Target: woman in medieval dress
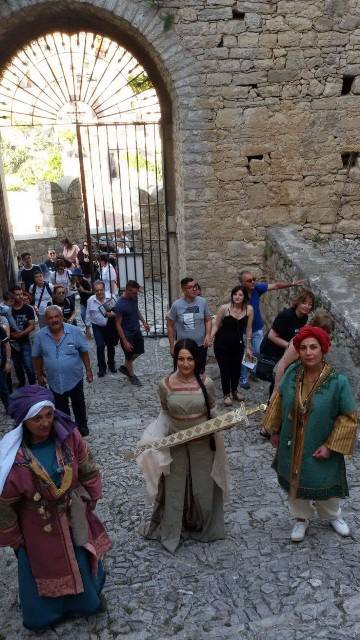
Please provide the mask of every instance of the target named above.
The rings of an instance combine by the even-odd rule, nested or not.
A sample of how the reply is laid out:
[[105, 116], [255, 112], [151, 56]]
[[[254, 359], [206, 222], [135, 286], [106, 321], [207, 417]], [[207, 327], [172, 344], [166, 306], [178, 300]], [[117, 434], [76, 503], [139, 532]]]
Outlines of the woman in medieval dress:
[[[146, 529], [146, 538], [159, 539], [165, 548], [174, 553], [181, 539], [189, 537], [204, 542], [208, 542], [224, 538], [223, 495], [227, 493], [228, 481], [228, 469], [222, 435], [218, 433], [213, 436], [207, 436], [160, 451], [149, 450], [137, 457], [138, 464], [143, 470], [150, 498], [155, 502], [152, 518]], [[215, 402], [215, 390], [213, 381], [208, 377], [199, 373], [199, 360], [197, 344], [192, 340], [178, 340], [175, 346], [174, 355], [175, 371], [160, 381], [159, 392], [162, 410], [159, 417], [146, 430], [139, 444], [149, 442], [194, 426], [206, 421], [214, 416]]]
[[346, 497], [348, 493], [344, 455], [351, 455], [355, 440], [357, 425], [356, 406], [347, 378], [324, 361], [324, 355], [331, 345], [329, 335], [323, 329], [309, 325], [302, 328], [293, 339], [293, 344], [299, 355], [299, 360], [288, 368], [270, 404], [264, 419], [264, 426], [271, 434], [272, 445], [278, 448], [272, 467], [277, 471], [279, 485], [287, 492], [290, 512], [296, 520], [291, 535], [292, 542], [301, 542], [304, 538], [314, 506], [321, 517], [327, 519], [335, 531], [342, 536], [348, 536], [351, 530], [341, 516], [340, 499]]
[[9, 412], [18, 426], [3, 437], [0, 443], [0, 547], [12, 546], [18, 560], [19, 591], [24, 627], [34, 630], [44, 629], [68, 616], [94, 614], [104, 609], [101, 593], [105, 578], [101, 558], [111, 546], [110, 539], [94, 511], [97, 500], [101, 497], [101, 479], [91, 453], [72, 420], [60, 411], [56, 410], [52, 393], [38, 384], [20, 388], [10, 398]]

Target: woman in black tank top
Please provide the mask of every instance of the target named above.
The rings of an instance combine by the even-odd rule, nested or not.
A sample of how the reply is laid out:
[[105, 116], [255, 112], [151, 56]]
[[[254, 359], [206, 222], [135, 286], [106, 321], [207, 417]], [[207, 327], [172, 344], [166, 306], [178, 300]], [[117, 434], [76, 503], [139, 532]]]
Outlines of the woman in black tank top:
[[235, 286], [231, 292], [231, 300], [230, 304], [222, 305], [216, 317], [213, 333], [215, 337], [214, 344], [214, 353], [219, 366], [225, 406], [232, 406], [232, 400], [242, 401], [244, 398], [238, 391], [238, 385], [240, 377], [241, 366], [245, 348], [244, 339], [244, 335], [246, 335], [246, 350], [248, 355], [252, 356], [251, 345], [253, 314], [254, 316], [253, 308], [248, 303], [248, 294], [246, 289], [241, 286]]

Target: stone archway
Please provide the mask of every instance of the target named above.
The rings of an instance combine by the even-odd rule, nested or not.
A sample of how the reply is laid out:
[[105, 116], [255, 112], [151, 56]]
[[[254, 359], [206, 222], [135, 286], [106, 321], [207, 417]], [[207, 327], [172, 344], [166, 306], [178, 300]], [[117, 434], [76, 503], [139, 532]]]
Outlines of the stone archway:
[[[136, 5], [128, 0], [123, 0], [115, 4], [112, 9], [105, 9], [96, 3], [69, 2], [65, 0], [59, 2], [35, 3], [8, 14], [1, 22], [0, 31], [0, 69], [4, 68], [13, 55], [27, 42], [49, 31], [62, 30], [72, 33], [80, 29], [92, 29], [105, 36], [115, 38], [135, 56], [143, 66], [157, 90], [162, 112], [164, 161], [166, 177], [166, 196], [168, 215], [168, 237], [170, 260], [170, 285], [171, 297], [176, 296], [180, 269], [184, 273], [186, 261], [184, 206], [184, 140], [192, 93], [191, 83], [187, 82], [187, 78], [191, 77], [193, 81], [197, 74], [195, 62], [187, 54], [174, 33], [164, 32], [163, 23], [156, 12], [144, 1]], [[199, 76], [194, 84], [203, 82]], [[201, 113], [197, 113], [198, 118], [201, 119]]]

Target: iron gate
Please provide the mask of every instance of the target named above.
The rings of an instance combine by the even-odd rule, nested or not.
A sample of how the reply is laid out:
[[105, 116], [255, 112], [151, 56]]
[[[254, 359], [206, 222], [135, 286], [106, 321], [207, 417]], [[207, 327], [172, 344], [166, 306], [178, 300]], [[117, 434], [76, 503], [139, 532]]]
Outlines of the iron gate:
[[[0, 87], [0, 126], [23, 127], [46, 126], [48, 135], [57, 137], [57, 151], [67, 166], [78, 153], [88, 242], [92, 260], [92, 278], [96, 276], [96, 267], [101, 254], [106, 255], [116, 270], [120, 289], [124, 289], [127, 280], [137, 280], [142, 286], [140, 305], [155, 334], [165, 334], [164, 320], [168, 301], [168, 241], [163, 182], [163, 168], [161, 111], [156, 89], [145, 69], [133, 55], [117, 41], [96, 32], [82, 30], [73, 33], [52, 32], [42, 36], [24, 46], [1, 72]], [[56, 131], [62, 131], [70, 141], [73, 131], [72, 127], [76, 127], [77, 149], [73, 149], [73, 156], [65, 154]], [[36, 180], [54, 180], [36, 176]], [[72, 164], [69, 175], [75, 170]]]
[[98, 264], [101, 257], [107, 257], [109, 270], [111, 265], [115, 268], [120, 291], [124, 290], [127, 280], [136, 280], [141, 286], [139, 304], [155, 335], [165, 335], [165, 318], [168, 302], [168, 255], [166, 213], [163, 183], [163, 171], [160, 123], [77, 125], [80, 168], [88, 243], [90, 248], [93, 278], [103, 273]]
[[155, 335], [165, 335], [165, 318], [168, 302], [168, 255], [161, 140], [161, 124], [154, 122], [133, 124], [77, 125], [80, 167], [86, 226], [94, 273], [103, 274], [98, 265], [100, 258], [106, 256], [109, 270], [111, 265], [115, 268], [120, 291], [124, 290], [127, 280], [136, 280], [142, 287], [139, 301], [147, 321], [153, 328]]

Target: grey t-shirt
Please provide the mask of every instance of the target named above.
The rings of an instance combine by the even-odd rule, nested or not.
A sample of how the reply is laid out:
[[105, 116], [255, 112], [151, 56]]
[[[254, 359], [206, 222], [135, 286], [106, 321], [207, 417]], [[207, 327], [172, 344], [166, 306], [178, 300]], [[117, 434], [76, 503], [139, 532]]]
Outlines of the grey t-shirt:
[[175, 322], [176, 340], [189, 338], [194, 340], [198, 346], [202, 346], [205, 336], [205, 318], [210, 317], [210, 313], [207, 301], [204, 297], [197, 296], [193, 301], [189, 302], [182, 298], [175, 301], [166, 316]]

